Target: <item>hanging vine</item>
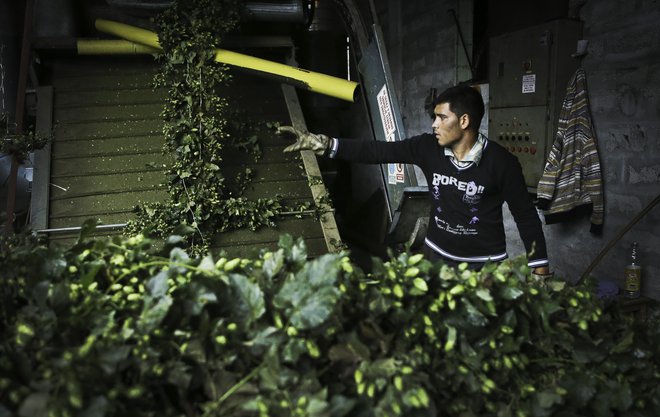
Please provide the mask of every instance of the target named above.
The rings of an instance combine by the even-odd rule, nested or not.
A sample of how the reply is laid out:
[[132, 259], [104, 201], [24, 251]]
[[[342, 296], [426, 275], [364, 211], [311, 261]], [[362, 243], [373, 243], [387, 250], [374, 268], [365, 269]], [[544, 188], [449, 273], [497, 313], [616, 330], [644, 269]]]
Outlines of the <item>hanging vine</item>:
[[241, 0], [178, 0], [156, 19], [159, 40], [163, 50], [160, 72], [156, 75], [156, 85], [168, 89], [168, 96], [162, 113], [164, 120], [165, 152], [176, 157], [168, 172], [167, 189], [170, 197], [169, 202], [139, 206], [137, 219], [128, 227], [130, 231], [147, 230], [161, 236], [169, 235], [180, 224], [194, 228], [189, 241], [193, 251], [202, 251], [208, 248], [210, 236], [215, 233], [240, 228], [255, 229], [262, 226], [273, 226], [274, 218], [282, 208], [276, 199], [249, 200], [241, 196], [253, 173], [248, 167], [242, 175], [233, 176], [229, 182], [222, 174], [222, 149], [227, 146], [237, 146], [258, 156], [258, 145], [252, 136], [232, 122], [232, 111], [227, 98], [217, 93], [231, 78], [225, 66], [214, 61], [214, 47], [221, 44], [224, 36], [238, 25], [242, 4]]

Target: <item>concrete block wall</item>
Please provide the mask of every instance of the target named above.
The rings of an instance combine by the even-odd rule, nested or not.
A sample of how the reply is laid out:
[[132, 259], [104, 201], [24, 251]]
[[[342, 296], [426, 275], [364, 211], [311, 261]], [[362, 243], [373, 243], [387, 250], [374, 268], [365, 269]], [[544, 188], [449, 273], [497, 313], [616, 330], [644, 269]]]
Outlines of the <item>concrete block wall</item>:
[[[597, 136], [604, 181], [605, 203], [605, 224], [602, 236], [591, 235], [588, 218], [560, 224], [544, 226], [553, 268], [558, 275], [571, 282], [577, 281], [594, 259], [623, 228], [660, 193], [660, 47], [660, 0], [639, 0], [632, 2], [601, 0], [597, 1], [576, 1], [573, 8], [584, 23], [584, 38], [589, 40], [588, 53], [581, 61], [586, 72], [593, 120]], [[407, 133], [411, 135], [430, 130], [429, 116], [423, 112], [424, 100], [432, 86], [440, 91], [456, 82], [456, 58], [459, 51], [456, 28], [447, 10], [458, 6], [455, 0], [434, 1], [432, 7], [424, 0], [411, 0], [404, 2], [390, 0], [378, 3], [378, 11], [386, 42]], [[643, 295], [660, 300], [660, 205], [658, 205], [617, 242], [596, 266], [591, 275], [597, 279], [613, 281], [622, 286], [624, 269], [631, 241], [638, 241], [641, 247], [643, 267]], [[515, 224], [505, 208], [509, 253], [515, 256], [524, 252]]]
[[[590, 260], [660, 193], [660, 50], [658, 46], [660, 42], [660, 0], [643, 0], [632, 2], [605, 1], [588, 2], [580, 9], [579, 16], [585, 23], [584, 38], [589, 40], [588, 52], [582, 63], [587, 74], [592, 115], [597, 135], [604, 179], [605, 201], [605, 225], [603, 238], [568, 236], [559, 229], [547, 229], [548, 238], [554, 241], [552, 248], [555, 255], [566, 256], [560, 241], [569, 239], [586, 248], [585, 258]], [[622, 282], [623, 271], [631, 242], [638, 241], [642, 250], [643, 276], [643, 295], [660, 300], [660, 204], [643, 218], [615, 245], [594, 270], [594, 277]]]
[[424, 112], [424, 102], [432, 87], [436, 88], [440, 91], [456, 83], [456, 49], [457, 37], [454, 22], [446, 10], [457, 7], [455, 1], [442, 0], [433, 2], [432, 8], [427, 0], [411, 0], [404, 2], [397, 0], [391, 0], [387, 2], [377, 2], [379, 17], [386, 43], [389, 59], [406, 131], [409, 136], [431, 131], [431, 120], [428, 114]]

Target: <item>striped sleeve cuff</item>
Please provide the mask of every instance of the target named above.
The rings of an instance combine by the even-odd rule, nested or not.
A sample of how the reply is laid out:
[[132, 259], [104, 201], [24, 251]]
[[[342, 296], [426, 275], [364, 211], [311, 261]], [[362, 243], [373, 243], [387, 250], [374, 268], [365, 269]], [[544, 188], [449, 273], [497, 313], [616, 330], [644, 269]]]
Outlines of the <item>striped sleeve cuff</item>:
[[549, 265], [549, 263], [548, 259], [535, 259], [533, 260], [529, 260], [528, 262], [528, 266], [531, 268], [535, 268]]

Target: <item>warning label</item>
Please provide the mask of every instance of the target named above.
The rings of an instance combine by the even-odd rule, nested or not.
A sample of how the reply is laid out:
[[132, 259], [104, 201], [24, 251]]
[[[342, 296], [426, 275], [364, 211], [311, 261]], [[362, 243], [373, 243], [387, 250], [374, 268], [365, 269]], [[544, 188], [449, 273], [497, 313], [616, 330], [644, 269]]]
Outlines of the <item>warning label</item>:
[[406, 182], [405, 181], [404, 164], [397, 163], [395, 164], [388, 164], [388, 184], [394, 184]]
[[[383, 86], [377, 95], [377, 102], [386, 141], [391, 142], [395, 140], [396, 125], [395, 122], [386, 85]], [[390, 184], [405, 183], [404, 164], [399, 163], [393, 164], [388, 164], [388, 183]]]
[[522, 76], [522, 93], [524, 94], [533, 93], [535, 92], [536, 80], [536, 74], [528, 74]]
[[377, 95], [377, 99], [378, 107], [380, 115], [386, 140], [389, 142], [396, 140], [394, 134], [396, 131], [396, 127], [388, 93], [387, 90], [386, 85], [383, 86]]

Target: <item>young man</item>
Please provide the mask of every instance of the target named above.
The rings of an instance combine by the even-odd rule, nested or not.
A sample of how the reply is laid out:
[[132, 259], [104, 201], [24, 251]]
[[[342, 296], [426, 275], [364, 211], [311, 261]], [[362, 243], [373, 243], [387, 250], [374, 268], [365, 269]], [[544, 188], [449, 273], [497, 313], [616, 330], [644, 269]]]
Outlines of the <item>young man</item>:
[[444, 90], [434, 101], [433, 134], [424, 134], [400, 141], [392, 142], [338, 139], [300, 131], [288, 126], [280, 127], [278, 133], [293, 133], [297, 142], [285, 148], [285, 152], [311, 150], [320, 155], [363, 163], [407, 163], [419, 166], [427, 179], [432, 204], [425, 243], [427, 258], [440, 258], [450, 265], [467, 262], [471, 268], [478, 269], [487, 261], [500, 261], [507, 258], [502, 206], [506, 201], [516, 223], [527, 252], [530, 266], [537, 275], [548, 275], [549, 271], [545, 240], [537, 212], [528, 194], [521, 167], [516, 157], [478, 132], [479, 126], [484, 113], [484, 104], [480, 93], [470, 86], [461, 85]]

